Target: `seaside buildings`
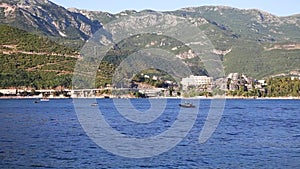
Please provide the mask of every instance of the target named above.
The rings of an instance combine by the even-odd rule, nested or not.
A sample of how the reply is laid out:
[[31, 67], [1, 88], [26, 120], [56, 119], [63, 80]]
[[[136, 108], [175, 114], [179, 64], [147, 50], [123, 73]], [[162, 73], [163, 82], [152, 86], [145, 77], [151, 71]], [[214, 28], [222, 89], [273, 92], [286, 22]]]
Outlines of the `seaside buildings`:
[[202, 76], [198, 76], [190, 75], [189, 77], [183, 78], [181, 82], [182, 86], [182, 90], [186, 90], [190, 87], [197, 87], [205, 89], [204, 88], [208, 89], [206, 88], [211, 88], [212, 86], [213, 79], [212, 77]]

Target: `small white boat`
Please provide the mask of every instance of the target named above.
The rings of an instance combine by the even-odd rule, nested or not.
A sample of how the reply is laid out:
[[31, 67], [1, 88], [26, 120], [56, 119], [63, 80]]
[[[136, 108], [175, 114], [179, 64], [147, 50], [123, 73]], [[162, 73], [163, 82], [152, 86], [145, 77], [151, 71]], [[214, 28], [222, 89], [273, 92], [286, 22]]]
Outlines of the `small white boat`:
[[41, 98], [40, 101], [42, 102], [46, 102], [51, 101], [47, 98]]
[[98, 106], [98, 103], [92, 103], [91, 106]]
[[194, 107], [196, 106], [191, 103], [182, 103], [184, 104], [179, 104], [180, 107], [189, 108], [196, 108]]

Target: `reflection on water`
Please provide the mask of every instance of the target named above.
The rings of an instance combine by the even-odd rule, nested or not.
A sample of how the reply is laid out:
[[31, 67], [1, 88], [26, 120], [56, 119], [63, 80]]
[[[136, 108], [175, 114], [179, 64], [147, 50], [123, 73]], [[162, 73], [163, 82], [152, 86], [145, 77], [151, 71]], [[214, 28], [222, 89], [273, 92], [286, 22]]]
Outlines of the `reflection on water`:
[[[198, 144], [198, 137], [207, 115], [210, 105], [210, 100], [201, 100], [197, 121], [188, 135], [179, 145], [167, 152], [151, 158], [137, 159], [130, 159], [114, 155], [104, 150], [91, 141], [79, 124], [71, 99], [52, 100], [48, 102], [35, 104], [33, 100], [0, 100], [0, 168], [63, 168], [67, 167], [78, 168], [201, 168], [300, 168], [300, 100], [227, 100], [225, 110], [218, 128], [209, 140], [203, 144]], [[165, 112], [150, 124], [136, 124], [119, 115], [113, 105], [113, 101], [109, 99], [99, 99], [98, 105], [105, 116], [108, 123], [116, 130], [133, 137], [148, 137], [167, 130], [174, 122], [178, 113], [178, 104], [180, 100], [172, 99], [168, 100], [168, 105]], [[139, 111], [147, 111], [151, 106], [147, 100], [143, 99], [130, 100]]]

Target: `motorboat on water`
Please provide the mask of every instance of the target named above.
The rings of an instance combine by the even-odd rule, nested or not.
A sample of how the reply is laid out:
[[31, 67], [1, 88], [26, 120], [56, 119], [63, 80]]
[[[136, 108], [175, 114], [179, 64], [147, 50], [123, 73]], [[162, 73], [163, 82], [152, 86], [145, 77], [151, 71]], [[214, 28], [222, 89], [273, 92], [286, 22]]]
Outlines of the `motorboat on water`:
[[186, 102], [182, 104], [179, 104], [180, 107], [189, 108], [196, 108], [194, 107], [196, 106], [191, 103]]
[[41, 98], [39, 100], [35, 100], [34, 103], [47, 102], [51, 101], [48, 99], [50, 98], [46, 98], [45, 97]]
[[41, 98], [40, 101], [42, 102], [46, 102], [50, 101], [49, 98]]
[[98, 103], [92, 103], [91, 106], [98, 106]]

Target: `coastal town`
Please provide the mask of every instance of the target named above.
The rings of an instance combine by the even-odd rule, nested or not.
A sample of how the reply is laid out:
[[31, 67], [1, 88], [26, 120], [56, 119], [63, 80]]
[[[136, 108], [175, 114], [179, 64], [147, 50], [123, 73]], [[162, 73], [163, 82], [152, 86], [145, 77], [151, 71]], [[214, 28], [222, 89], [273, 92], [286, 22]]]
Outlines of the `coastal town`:
[[[297, 72], [289, 76], [275, 77], [268, 79], [255, 79], [244, 74], [236, 73], [230, 73], [224, 78], [215, 79], [207, 76], [197, 76], [191, 75], [188, 77], [182, 78], [180, 82], [168, 80], [161, 81], [160, 77], [154, 75], [140, 74], [143, 80], [133, 81], [125, 87], [119, 88], [112, 85], [108, 85], [104, 88], [86, 89], [70, 89], [62, 87], [58, 87], [54, 89], [49, 89], [17, 88], [0, 89], [0, 98], [182, 98], [180, 97], [189, 98], [207, 98], [225, 96], [229, 98], [267, 98], [278, 97], [299, 99], [300, 95], [300, 76]], [[275, 92], [274, 83], [277, 79], [279, 88]], [[285, 87], [289, 87], [285, 92], [281, 92]], [[161, 85], [151, 85], [151, 82], [157, 84]]]

